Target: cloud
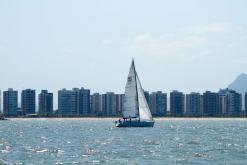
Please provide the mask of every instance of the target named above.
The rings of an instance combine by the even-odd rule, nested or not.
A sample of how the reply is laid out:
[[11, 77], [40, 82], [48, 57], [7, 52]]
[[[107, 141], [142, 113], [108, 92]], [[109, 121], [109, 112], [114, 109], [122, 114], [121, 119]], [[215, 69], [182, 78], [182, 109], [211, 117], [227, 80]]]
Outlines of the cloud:
[[145, 33], [146, 34], [140, 34], [133, 38], [127, 49], [128, 49], [128, 53], [132, 54], [136, 56], [139, 54], [141, 56], [150, 56], [150, 55], [157, 58], [163, 58], [171, 60], [178, 60], [176, 59], [187, 61], [187, 62], [196, 60], [200, 60], [199, 53], [196, 55], [189, 53], [195, 51], [205, 43], [207, 42], [207, 38], [200, 36], [183, 36], [174, 38], [173, 39], [172, 34], [168, 35], [153, 35]]
[[80, 53], [81, 49], [76, 47], [68, 46], [66, 46], [62, 48], [62, 52], [66, 53], [67, 54], [76, 54]]
[[191, 36], [186, 36], [186, 37], [173, 41], [169, 43], [168, 42], [166, 46], [165, 44], [165, 48], [174, 49], [174, 50], [176, 49], [187, 48], [191, 48], [201, 45], [206, 42], [207, 39], [205, 37]]
[[146, 33], [145, 34], [141, 34], [136, 36], [134, 39], [134, 41], [139, 42], [143, 42], [147, 41], [151, 39], [151, 35]]
[[246, 51], [242, 52], [244, 45], [247, 40], [246, 33], [241, 26], [233, 25], [232, 23], [222, 22], [214, 23], [216, 22], [205, 25], [189, 26], [182, 28], [174, 29], [171, 33], [167, 34], [154, 34], [146, 32], [146, 33], [136, 35], [130, 39], [129, 43], [126, 47], [126, 54], [130, 54], [130, 56], [138, 56], [143, 57], [145, 56], [155, 58], [162, 60], [167, 60], [187, 62], [193, 62], [202, 61], [206, 59], [211, 62], [217, 60], [224, 59], [227, 57], [233, 59], [244, 54]]
[[199, 34], [217, 33], [226, 33], [232, 31], [234, 27], [233, 27], [232, 23], [224, 22], [214, 22], [216, 23], [212, 23], [205, 25], [193, 26], [181, 28], [180, 30], [182, 33]]
[[107, 39], [103, 39], [102, 41], [101, 39], [101, 45], [110, 45], [111, 44], [111, 40]]

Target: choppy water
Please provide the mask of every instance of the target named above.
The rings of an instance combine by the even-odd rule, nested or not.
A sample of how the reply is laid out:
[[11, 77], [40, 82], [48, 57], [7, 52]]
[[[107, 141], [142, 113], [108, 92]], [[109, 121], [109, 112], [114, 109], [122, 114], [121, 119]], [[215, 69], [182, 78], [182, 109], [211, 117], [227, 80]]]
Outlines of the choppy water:
[[234, 119], [220, 120], [211, 119], [199, 120], [186, 119], [178, 120], [174, 119], [164, 120], [157, 120], [154, 128], [115, 128], [112, 119], [81, 119], [77, 120], [69, 119], [36, 119], [34, 120], [30, 119], [26, 120], [22, 119], [13, 119], [9, 121], [0, 121], [0, 164], [218, 164], [234, 164], [238, 165], [243, 164], [247, 164], [247, 120], [238, 120]]

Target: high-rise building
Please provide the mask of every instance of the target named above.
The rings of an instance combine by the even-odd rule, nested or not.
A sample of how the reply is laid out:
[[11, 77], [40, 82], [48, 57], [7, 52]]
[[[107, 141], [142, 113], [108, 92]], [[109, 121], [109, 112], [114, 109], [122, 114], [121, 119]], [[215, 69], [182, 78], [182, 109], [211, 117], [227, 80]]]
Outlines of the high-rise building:
[[123, 100], [123, 96], [121, 95], [120, 97], [112, 92], [108, 92], [106, 93], [101, 95], [101, 112], [103, 116], [115, 116], [119, 114], [118, 110], [119, 106], [122, 107], [121, 103], [117, 100], [119, 99]]
[[82, 88], [81, 89], [77, 88], [72, 89], [74, 90], [65, 90], [67, 89], [59, 90], [58, 93], [58, 108], [59, 114], [64, 115], [82, 115], [87, 116], [85, 115], [90, 115], [90, 90]]
[[192, 116], [197, 116], [202, 114], [202, 106], [200, 105], [202, 105], [201, 101], [202, 103], [202, 95], [201, 97], [200, 93], [196, 93], [192, 92], [192, 93], [186, 95], [186, 114]]
[[116, 114], [116, 97], [114, 93], [112, 92], [107, 92], [106, 95], [106, 112], [107, 116], [117, 115]]
[[220, 114], [233, 115], [240, 115], [240, 114], [242, 110], [242, 95], [233, 90], [227, 89], [221, 89], [219, 92], [219, 98], [220, 110]]
[[144, 95], [146, 100], [149, 107], [150, 109], [150, 95], [148, 91], [144, 91]]
[[101, 114], [103, 116], [107, 116], [107, 106], [106, 108], [107, 102], [107, 98], [106, 100], [107, 96], [106, 94], [102, 94], [100, 100]]
[[245, 104], [245, 114], [247, 117], [247, 91], [245, 94], [245, 100], [244, 98]]
[[43, 115], [52, 114], [53, 112], [53, 93], [48, 93], [48, 91], [46, 90], [42, 90], [40, 94], [39, 95], [39, 114]]
[[91, 95], [91, 110], [92, 114], [96, 115], [100, 115], [101, 113], [101, 103], [100, 102], [101, 98], [100, 100], [101, 97], [99, 93], [95, 93]]
[[217, 93], [212, 92], [208, 91], [207, 90], [204, 94], [203, 92], [203, 115], [210, 116], [215, 116], [220, 114], [219, 109], [219, 94]]
[[15, 91], [11, 88], [9, 88], [8, 91], [4, 91], [3, 94], [3, 113], [7, 116], [15, 116], [17, 115], [18, 103], [18, 91]]
[[121, 116], [123, 111], [123, 106], [124, 94], [116, 94], [116, 115]]
[[155, 94], [151, 93], [149, 96], [149, 105], [148, 103], [150, 111], [152, 115], [156, 115], [156, 99]]
[[242, 111], [242, 95], [233, 90], [230, 90], [228, 96], [228, 106], [227, 113], [230, 115], [240, 115]]
[[184, 114], [185, 102], [185, 97], [183, 93], [181, 92], [179, 92], [175, 90], [171, 92], [170, 95], [170, 111], [172, 116], [180, 116]]
[[77, 97], [77, 93], [75, 89], [73, 90], [69, 90], [63, 89], [58, 91], [58, 113], [62, 115], [79, 115], [78, 108]]
[[226, 115], [227, 113], [227, 94], [221, 90], [219, 93], [219, 114], [221, 114]]
[[152, 92], [150, 96], [150, 108], [151, 112], [153, 115], [162, 116], [166, 115], [167, 111], [167, 94], [165, 93], [160, 92], [162, 91], [158, 91], [156, 92]]
[[35, 108], [36, 104], [35, 97], [35, 90], [29, 89], [24, 89], [26, 90], [22, 90], [21, 97], [21, 105], [23, 106], [21, 106], [23, 114], [35, 114]]
[[79, 114], [82, 115], [89, 115], [91, 114], [90, 109], [90, 90], [88, 89], [81, 88], [81, 89], [77, 91], [77, 97], [79, 105]]

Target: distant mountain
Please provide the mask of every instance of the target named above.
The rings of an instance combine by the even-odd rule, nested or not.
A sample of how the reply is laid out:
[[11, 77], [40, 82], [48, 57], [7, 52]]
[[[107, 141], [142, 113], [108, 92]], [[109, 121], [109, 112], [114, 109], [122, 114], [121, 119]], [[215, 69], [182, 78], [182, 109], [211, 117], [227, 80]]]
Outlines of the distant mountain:
[[232, 89], [240, 93], [244, 93], [247, 92], [247, 74], [241, 73], [243, 74], [241, 74], [236, 78], [237, 79], [233, 81], [228, 87], [230, 89]]

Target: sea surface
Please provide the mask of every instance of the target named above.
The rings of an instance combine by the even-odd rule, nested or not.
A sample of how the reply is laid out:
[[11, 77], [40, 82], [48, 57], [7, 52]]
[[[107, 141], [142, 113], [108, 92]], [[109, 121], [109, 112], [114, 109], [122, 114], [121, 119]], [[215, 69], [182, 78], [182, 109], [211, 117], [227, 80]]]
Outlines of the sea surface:
[[0, 164], [61, 164], [132, 164], [138, 164], [142, 165], [147, 164], [173, 164], [182, 165], [186, 164], [247, 165], [247, 119], [157, 119], [154, 128], [114, 128], [113, 119], [11, 119], [8, 121], [0, 121]]

